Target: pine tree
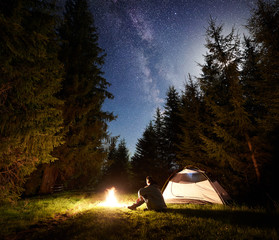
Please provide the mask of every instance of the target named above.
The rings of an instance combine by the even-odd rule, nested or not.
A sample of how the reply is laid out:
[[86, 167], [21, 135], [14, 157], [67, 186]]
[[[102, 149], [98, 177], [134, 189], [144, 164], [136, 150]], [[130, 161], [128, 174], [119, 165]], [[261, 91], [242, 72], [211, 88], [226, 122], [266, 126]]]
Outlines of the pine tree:
[[109, 147], [108, 158], [107, 156], [106, 166], [104, 171], [104, 175], [103, 179], [101, 183], [102, 187], [104, 186], [105, 188], [116, 187], [116, 189], [125, 190], [129, 190], [131, 186], [130, 165], [129, 158], [130, 160], [129, 154], [129, 150], [127, 149], [125, 140], [123, 138], [120, 142], [117, 147], [117, 138], [119, 137], [113, 137]]
[[98, 37], [94, 24], [93, 17], [88, 8], [87, 0], [68, 0], [65, 7], [64, 22], [59, 31], [62, 41], [62, 49], [59, 57], [64, 64], [66, 74], [65, 79], [62, 83], [62, 89], [58, 96], [65, 102], [63, 109], [64, 127], [66, 131], [65, 144], [55, 150], [55, 156], [59, 158], [59, 162], [63, 177], [71, 182], [72, 187], [80, 187], [89, 184], [91, 180], [94, 181], [94, 176], [98, 175], [106, 155], [102, 145], [102, 140], [107, 137], [107, 122], [113, 120], [114, 116], [110, 113], [102, 112], [102, 104], [106, 98], [112, 98], [112, 96], [107, 90], [109, 84], [103, 76], [101, 68], [104, 62], [104, 55], [103, 51], [98, 45]]
[[[257, 131], [259, 146], [255, 151], [256, 153], [261, 152], [261, 159], [265, 160], [265, 161], [262, 167], [264, 186], [265, 191], [278, 199], [277, 186], [273, 183], [276, 182], [279, 165], [278, 159], [279, 155], [279, 83], [278, 79], [279, 73], [279, 1], [263, 1], [259, 0], [256, 7], [253, 11], [248, 23], [248, 27], [253, 41], [255, 43], [254, 52], [250, 51], [248, 56], [245, 61], [246, 67], [251, 69], [251, 57], [255, 56], [255, 52], [257, 59], [254, 68], [256, 67], [256, 74], [251, 76], [257, 80], [252, 85], [254, 89], [254, 100], [258, 105], [256, 117]], [[244, 74], [245, 79], [247, 79], [247, 74]]]
[[165, 133], [165, 126], [163, 114], [161, 112], [160, 108], [157, 108], [155, 117], [153, 121], [154, 121], [154, 128], [156, 139], [155, 145], [156, 149], [154, 149], [156, 157], [154, 160], [154, 171], [151, 175], [156, 176], [156, 181], [157, 179], [158, 184], [162, 186], [167, 178], [168, 178], [171, 172], [171, 167], [173, 166], [169, 163], [165, 148], [166, 144]]
[[180, 110], [182, 122], [181, 121], [180, 145], [178, 146], [179, 150], [177, 155], [178, 157], [178, 162], [181, 168], [182, 167], [187, 165], [191, 165], [199, 167], [208, 171], [209, 165], [207, 161], [208, 159], [205, 153], [202, 148], [202, 142], [200, 136], [202, 132], [204, 121], [205, 123], [206, 114], [203, 100], [200, 91], [199, 91], [197, 82], [193, 81], [191, 76], [189, 76], [189, 81], [185, 85], [185, 90], [182, 94], [181, 101], [181, 106]]
[[258, 96], [265, 109], [266, 115], [264, 122], [262, 124], [269, 136], [271, 131], [278, 128], [279, 122], [279, 83], [278, 79], [279, 71], [279, 5], [278, 1], [273, 1], [267, 2], [259, 0], [256, 8], [255, 8], [249, 21], [248, 28], [253, 39], [257, 44], [261, 56], [259, 65], [260, 71], [260, 76], [265, 80], [259, 84], [261, 89]]
[[138, 139], [138, 141], [136, 145], [136, 150], [134, 155], [131, 160], [132, 171], [133, 175], [134, 187], [138, 188], [143, 186], [146, 184], [145, 181], [146, 176], [152, 175], [156, 180], [157, 176], [154, 176], [154, 172], [156, 172], [156, 166], [154, 166], [154, 161], [156, 161], [156, 133], [153, 125], [151, 121], [148, 126], [146, 128], [143, 134], [142, 138]]
[[109, 174], [109, 170], [112, 164], [113, 164], [116, 157], [117, 151], [117, 143], [119, 136], [115, 136], [117, 137], [111, 137], [109, 140], [108, 153], [105, 161], [103, 165], [103, 172], [104, 176], [110, 175]]
[[63, 102], [54, 97], [61, 87], [61, 80], [63, 71], [62, 66], [57, 57], [58, 47], [55, 29], [57, 19], [53, 12], [55, 8], [46, 1], [30, 1], [26, 0], [10, 1], [2, 0], [0, 6], [0, 60], [1, 64], [0, 77], [0, 186], [0, 200], [11, 200], [20, 196], [23, 190], [23, 185], [28, 175], [36, 169], [37, 164], [50, 162], [56, 160], [51, 154], [53, 147], [59, 146], [61, 140], [62, 115], [60, 109]]
[[242, 61], [241, 80], [241, 84], [242, 84], [246, 100], [246, 106], [247, 110], [254, 119], [252, 120], [256, 123], [257, 119], [261, 119], [264, 117], [265, 113], [264, 105], [259, 97], [261, 94], [261, 85], [263, 84], [264, 80], [261, 75], [260, 66], [259, 67], [260, 57], [260, 53], [258, 49], [257, 45], [251, 38], [244, 36], [243, 46]]
[[261, 98], [263, 88], [262, 87], [265, 83], [260, 67], [261, 60], [261, 54], [258, 47], [254, 40], [250, 38], [244, 37], [242, 59], [241, 82], [244, 92], [244, 96], [246, 101], [245, 108], [246, 108], [254, 128], [250, 132], [251, 137], [254, 147], [254, 153], [258, 159], [262, 159], [260, 165], [263, 167], [267, 163], [267, 159], [270, 158], [270, 150], [269, 143], [263, 139], [266, 133], [266, 129], [262, 126], [262, 122], [266, 115], [266, 111], [264, 102]]
[[251, 139], [251, 134], [253, 127], [249, 114], [245, 108], [246, 104], [242, 85], [240, 83], [240, 74], [239, 70], [240, 58], [240, 52], [239, 48], [240, 44], [239, 37], [234, 33], [234, 29], [226, 36], [222, 36], [222, 25], [216, 26], [215, 22], [211, 20], [210, 25], [207, 31], [207, 42], [206, 46], [210, 52], [205, 55], [206, 62], [202, 69], [203, 73], [202, 77], [199, 79], [201, 88], [203, 92], [205, 102], [211, 113], [211, 122], [207, 127], [202, 137], [204, 144], [204, 149], [207, 153], [210, 159], [214, 160], [218, 167], [230, 172], [234, 177], [233, 181], [247, 180], [250, 183], [260, 179], [260, 172], [258, 162], [254, 154], [254, 145]]
[[117, 168], [115, 169], [119, 169], [116, 179], [120, 184], [119, 183], [119, 188], [121, 188], [127, 190], [131, 187], [130, 166], [130, 161], [129, 151], [126, 145], [126, 143], [124, 139], [122, 139], [119, 144], [117, 150], [117, 154], [116, 158]]
[[169, 169], [176, 167], [176, 162], [177, 158], [176, 157], [178, 150], [179, 141], [180, 127], [181, 119], [179, 109], [180, 111], [180, 104], [181, 104], [179, 95], [175, 88], [172, 85], [168, 90], [167, 95], [164, 114], [165, 136], [166, 145], [165, 148], [165, 153], [167, 158]]

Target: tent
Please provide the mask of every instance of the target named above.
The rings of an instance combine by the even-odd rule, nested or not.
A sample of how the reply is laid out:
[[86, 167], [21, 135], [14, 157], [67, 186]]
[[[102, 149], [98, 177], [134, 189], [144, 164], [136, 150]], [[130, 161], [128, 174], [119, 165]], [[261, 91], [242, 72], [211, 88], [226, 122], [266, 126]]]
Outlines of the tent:
[[204, 172], [196, 168], [185, 168], [181, 171], [178, 171], [171, 175], [165, 184], [162, 190], [164, 199], [166, 203], [185, 203], [204, 204], [208, 203], [217, 204], [225, 204], [226, 201], [230, 199], [228, 194], [217, 181], [212, 183]]

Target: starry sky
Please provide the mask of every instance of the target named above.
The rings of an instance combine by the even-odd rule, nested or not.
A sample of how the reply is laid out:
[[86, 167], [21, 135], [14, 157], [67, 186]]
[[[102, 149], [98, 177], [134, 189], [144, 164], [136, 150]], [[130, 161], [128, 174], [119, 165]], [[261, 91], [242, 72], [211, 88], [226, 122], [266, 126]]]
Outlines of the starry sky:
[[103, 106], [103, 110], [112, 112], [119, 117], [109, 124], [109, 131], [112, 136], [119, 136], [125, 140], [131, 156], [134, 154], [137, 140], [142, 137], [143, 132], [150, 120], [154, 118], [157, 107], [163, 108], [168, 88], [172, 85], [180, 92], [184, 87], [188, 74], [198, 77], [200, 73], [199, 63], [203, 63], [203, 56], [206, 52], [205, 45], [205, 32], [211, 15], [219, 23], [224, 24], [224, 31], [228, 33], [234, 25], [240, 34], [246, 33], [244, 26], [256, 1], [240, 0], [89, 0], [90, 9], [94, 17], [99, 36], [99, 46], [104, 49], [107, 54], [103, 68], [104, 76], [111, 85], [108, 90], [114, 95], [114, 99], [106, 101]]

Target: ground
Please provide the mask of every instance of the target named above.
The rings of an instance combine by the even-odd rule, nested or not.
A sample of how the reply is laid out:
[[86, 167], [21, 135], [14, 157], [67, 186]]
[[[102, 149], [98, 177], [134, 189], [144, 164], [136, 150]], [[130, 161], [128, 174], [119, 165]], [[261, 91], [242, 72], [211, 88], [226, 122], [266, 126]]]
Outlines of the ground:
[[[202, 205], [168, 205], [168, 209], [166, 212], [144, 211], [144, 205], [134, 211], [132, 211], [123, 206], [115, 208], [100, 206], [100, 202], [104, 201], [102, 194], [88, 193], [64, 193], [43, 197], [39, 197], [22, 200], [12, 207], [0, 207], [1, 212], [0, 229], [2, 234], [1, 239], [95, 239], [184, 239], [279, 239], [278, 234], [278, 210], [269, 212], [262, 208], [249, 208], [245, 206]], [[119, 195], [119, 201], [124, 204], [129, 204], [136, 198], [136, 194], [128, 195]]]

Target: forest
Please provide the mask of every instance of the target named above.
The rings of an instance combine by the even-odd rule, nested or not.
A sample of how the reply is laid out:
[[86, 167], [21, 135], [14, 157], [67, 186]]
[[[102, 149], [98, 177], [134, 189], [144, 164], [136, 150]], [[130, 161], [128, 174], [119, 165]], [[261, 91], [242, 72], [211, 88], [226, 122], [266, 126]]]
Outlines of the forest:
[[109, 122], [116, 120], [116, 114], [102, 110], [103, 102], [114, 97], [108, 90], [110, 85], [102, 70], [106, 53], [98, 44], [98, 33], [86, 0], [67, 0], [62, 14], [60, 9], [50, 0], [19, 0], [15, 1], [1, 0], [0, 5], [0, 181], [0, 202], [13, 202], [22, 197], [51, 193], [57, 188], [61, 187], [68, 190], [103, 189], [112, 185], [124, 191], [134, 191], [145, 185], [145, 176], [152, 175], [162, 187], [167, 178], [176, 170], [190, 165], [203, 169], [212, 179], [218, 179], [236, 202], [267, 205], [278, 203], [277, 177], [279, 153], [279, 2], [259, 0], [247, 23], [248, 36], [240, 36], [234, 27], [229, 34], [224, 34], [223, 25], [213, 18], [209, 19], [206, 31], [206, 52], [204, 56], [204, 63], [200, 65], [202, 74], [198, 76], [189, 76], [181, 93], [171, 85], [167, 91], [164, 107], [158, 108], [154, 117], [146, 127], [136, 146], [135, 154], [130, 157], [125, 140], [107, 133]]

